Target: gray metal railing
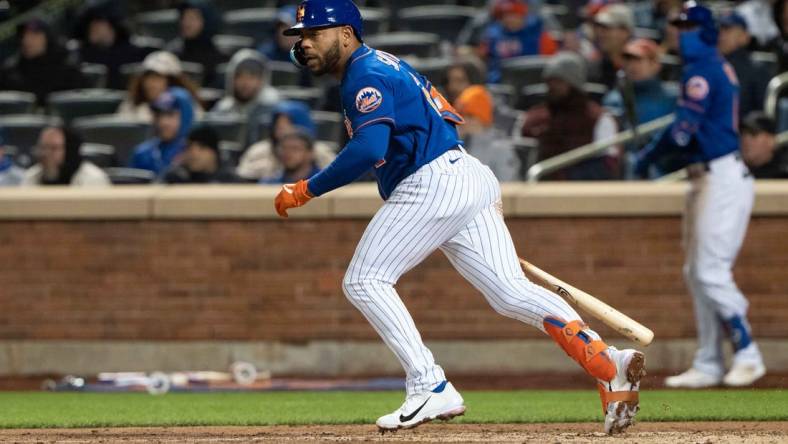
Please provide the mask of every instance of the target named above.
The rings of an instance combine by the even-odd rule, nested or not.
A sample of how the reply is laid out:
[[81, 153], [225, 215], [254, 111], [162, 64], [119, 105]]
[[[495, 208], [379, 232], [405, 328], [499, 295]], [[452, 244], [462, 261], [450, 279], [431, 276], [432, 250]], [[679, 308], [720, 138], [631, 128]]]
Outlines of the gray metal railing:
[[774, 77], [770, 80], [767, 86], [766, 95], [764, 106], [764, 112], [771, 118], [776, 119], [779, 96], [782, 91], [788, 84], [788, 72], [785, 72]]
[[527, 171], [526, 178], [528, 182], [537, 182], [544, 176], [574, 164], [583, 160], [597, 156], [603, 153], [612, 146], [629, 142], [637, 138], [651, 134], [665, 128], [673, 122], [675, 116], [671, 113], [670, 115], [662, 117], [640, 125], [634, 131], [631, 129], [621, 132], [612, 137], [590, 143], [553, 157], [546, 159], [531, 166]]

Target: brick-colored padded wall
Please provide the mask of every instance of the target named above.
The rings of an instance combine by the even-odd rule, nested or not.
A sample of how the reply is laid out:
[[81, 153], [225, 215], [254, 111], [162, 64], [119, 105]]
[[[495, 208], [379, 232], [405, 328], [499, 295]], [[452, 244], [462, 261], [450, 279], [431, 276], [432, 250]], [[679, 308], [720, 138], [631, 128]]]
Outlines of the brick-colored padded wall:
[[[347, 264], [366, 225], [366, 219], [324, 220], [184, 221], [0, 221], [0, 339], [276, 340], [298, 342], [314, 339], [373, 339], [378, 337], [342, 294], [340, 283]], [[678, 217], [560, 218], [510, 218], [508, 222], [520, 254], [544, 269], [601, 298], [652, 328], [660, 339], [694, 337], [693, 313], [681, 278], [680, 221]], [[496, 314], [480, 294], [464, 281], [439, 252], [402, 278], [398, 288], [426, 339], [490, 339], [539, 337], [539, 332]], [[751, 302], [751, 321], [758, 337], [788, 337], [788, 240], [785, 217], [755, 217], [752, 222], [734, 274]], [[611, 332], [599, 322], [588, 319], [603, 334]]]

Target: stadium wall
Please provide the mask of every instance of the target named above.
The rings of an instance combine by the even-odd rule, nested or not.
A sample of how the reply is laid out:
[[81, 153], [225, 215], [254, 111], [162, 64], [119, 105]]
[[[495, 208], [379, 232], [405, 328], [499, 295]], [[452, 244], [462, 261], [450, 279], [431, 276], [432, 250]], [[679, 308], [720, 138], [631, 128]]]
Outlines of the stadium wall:
[[[345, 300], [339, 283], [369, 218], [381, 204], [373, 185], [355, 185], [313, 201], [285, 221], [277, 218], [271, 206], [276, 187], [126, 187], [109, 190], [19, 189], [0, 192], [0, 374], [87, 373], [103, 370], [162, 370], [190, 368], [221, 369], [234, 359], [245, 359], [276, 372], [321, 375], [399, 373], [399, 367], [360, 314]], [[603, 299], [653, 329], [657, 339], [649, 349], [652, 368], [679, 369], [690, 363], [695, 329], [691, 302], [683, 285], [680, 216], [687, 184], [506, 184], [503, 207], [519, 253], [546, 270]], [[496, 314], [481, 296], [455, 272], [439, 252], [402, 278], [398, 288], [424, 337], [447, 368], [465, 373], [569, 370], [566, 358], [538, 331]], [[761, 340], [770, 369], [788, 370], [788, 196], [788, 182], [759, 182], [753, 219], [734, 274], [751, 302], [750, 319], [757, 337]], [[627, 342], [597, 321], [587, 318], [593, 327], [622, 346]]]

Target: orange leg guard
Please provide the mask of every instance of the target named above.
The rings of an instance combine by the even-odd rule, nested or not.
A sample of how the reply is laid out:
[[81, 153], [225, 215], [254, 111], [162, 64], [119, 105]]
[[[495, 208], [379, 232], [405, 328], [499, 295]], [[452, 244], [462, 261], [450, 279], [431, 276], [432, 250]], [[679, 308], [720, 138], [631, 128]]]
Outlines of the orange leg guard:
[[558, 318], [548, 316], [544, 320], [543, 324], [547, 332], [561, 348], [589, 374], [595, 378], [610, 382], [616, 375], [616, 366], [606, 352], [608, 346], [602, 340], [593, 340], [581, 331], [588, 326], [579, 321], [566, 322]]

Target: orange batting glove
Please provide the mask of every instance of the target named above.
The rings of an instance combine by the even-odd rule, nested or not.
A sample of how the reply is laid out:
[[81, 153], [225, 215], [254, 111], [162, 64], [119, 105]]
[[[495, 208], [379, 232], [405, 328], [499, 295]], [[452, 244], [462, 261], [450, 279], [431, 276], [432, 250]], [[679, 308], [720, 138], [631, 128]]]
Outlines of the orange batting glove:
[[288, 217], [287, 210], [291, 208], [299, 207], [304, 205], [314, 197], [309, 191], [307, 185], [307, 180], [301, 180], [294, 184], [284, 184], [282, 188], [275, 199], [275, 207], [277, 212], [281, 217], [286, 218]]

